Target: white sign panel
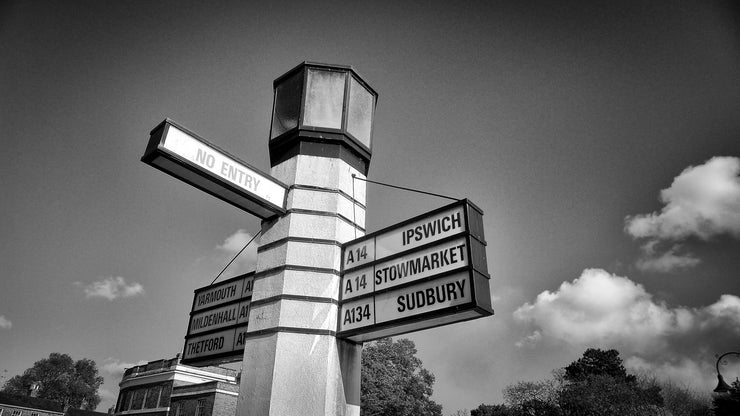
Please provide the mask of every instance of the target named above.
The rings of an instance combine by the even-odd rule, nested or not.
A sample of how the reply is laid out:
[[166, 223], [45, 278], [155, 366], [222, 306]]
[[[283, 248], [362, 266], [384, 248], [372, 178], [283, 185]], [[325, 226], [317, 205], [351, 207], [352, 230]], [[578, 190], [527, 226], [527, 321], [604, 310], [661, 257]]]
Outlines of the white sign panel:
[[374, 276], [375, 267], [371, 266], [370, 267], [361, 269], [346, 273], [342, 277], [341, 289], [341, 299], [346, 300], [373, 293], [375, 291]]
[[364, 268], [344, 274], [341, 288], [343, 301], [392, 287], [408, 283], [464, 267], [469, 265], [467, 242], [465, 236], [414, 252]]
[[287, 186], [269, 175], [261, 172], [256, 169], [223, 151], [168, 119], [153, 129], [142, 161], [231, 204], [264, 219], [268, 219], [285, 213]]
[[375, 296], [376, 322], [381, 323], [409, 317], [471, 302], [472, 296], [468, 271], [424, 282], [418, 285], [411, 286], [382, 293]]
[[372, 238], [366, 239], [346, 247], [344, 251], [343, 266], [345, 270], [353, 269], [362, 265], [434, 242], [464, 232], [467, 226], [465, 222], [464, 206], [459, 204], [448, 209], [403, 225], [395, 227]]
[[173, 153], [193, 163], [236, 186], [246, 191], [262, 198], [278, 206], [283, 206], [285, 197], [285, 188], [272, 180], [237, 161], [223, 154], [174, 126], [170, 125], [163, 142], [163, 147]]
[[206, 287], [196, 291], [193, 308], [192, 311], [197, 311], [251, 296], [254, 277], [252, 275], [236, 280], [232, 279], [223, 283]]
[[188, 335], [196, 334], [242, 323], [248, 322], [248, 316], [250, 301], [243, 301], [238, 303], [234, 303], [224, 306], [193, 314], [191, 318]]
[[448, 211], [444, 211], [427, 218], [422, 219], [403, 226], [384, 234], [379, 235], [375, 238], [376, 242], [375, 257], [379, 259], [404, 251], [416, 248], [429, 243], [460, 233], [466, 229], [465, 218], [463, 211], [463, 206], [459, 205]]
[[468, 265], [466, 237], [456, 239], [380, 263], [374, 267], [375, 271], [374, 276], [375, 290], [377, 291], [441, 274]]
[[459, 305], [467, 304], [473, 301], [470, 279], [470, 271], [465, 271], [423, 282], [419, 284], [379, 293], [373, 296], [343, 303], [340, 309], [340, 322], [339, 331], [341, 332], [413, 317], [417, 315], [424, 314]]
[[376, 324], [375, 313], [375, 306], [374, 297], [367, 297], [356, 301], [346, 302], [341, 305], [339, 319], [340, 317], [339, 332], [370, 326]]
[[247, 326], [234, 327], [224, 330], [194, 337], [187, 339], [183, 353], [183, 362], [187, 363], [194, 359], [202, 359], [217, 356], [226, 356], [239, 353], [244, 350], [244, 345], [247, 333]]
[[234, 336], [237, 328], [231, 328], [226, 330], [195, 337], [187, 339], [183, 353], [183, 359], [189, 359], [221, 354], [233, 351]]

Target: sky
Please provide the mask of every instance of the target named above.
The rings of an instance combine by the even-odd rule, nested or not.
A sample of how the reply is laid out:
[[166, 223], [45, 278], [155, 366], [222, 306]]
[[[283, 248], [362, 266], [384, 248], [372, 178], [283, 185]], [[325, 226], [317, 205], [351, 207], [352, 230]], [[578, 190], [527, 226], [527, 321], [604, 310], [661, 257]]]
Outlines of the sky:
[[[494, 316], [409, 334], [425, 367], [436, 376], [433, 399], [444, 406], [444, 414], [502, 401], [502, 389], [520, 380], [541, 380], [580, 357], [587, 347], [617, 348], [629, 371], [646, 372], [705, 393], [714, 388], [716, 355], [740, 349], [740, 11], [729, 1], [479, 1], [459, 2], [125, 1], [0, 1], [0, 304], [0, 383], [56, 351], [96, 361], [105, 380], [98, 411], [115, 404], [123, 369], [141, 362], [171, 357], [181, 351], [194, 289], [208, 285], [261, 224], [257, 218], [140, 162], [152, 128], [168, 117], [263, 171], [269, 172], [268, 140], [274, 80], [304, 60], [353, 66], [379, 94], [368, 179], [470, 200], [483, 209]], [[447, 200], [368, 184], [367, 231], [371, 232], [447, 204]], [[255, 268], [253, 247], [224, 272], [225, 279]], [[728, 380], [740, 374], [740, 359], [731, 357], [722, 370]]]

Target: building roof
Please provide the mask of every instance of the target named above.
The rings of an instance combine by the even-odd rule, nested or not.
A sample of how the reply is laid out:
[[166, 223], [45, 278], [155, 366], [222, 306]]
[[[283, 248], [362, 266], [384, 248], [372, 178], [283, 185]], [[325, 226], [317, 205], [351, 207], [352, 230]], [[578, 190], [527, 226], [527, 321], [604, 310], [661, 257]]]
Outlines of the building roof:
[[212, 381], [220, 381], [234, 384], [238, 384], [239, 380], [240, 372], [234, 369], [213, 366], [197, 367], [186, 365], [180, 363], [180, 355], [172, 359], [166, 359], [151, 361], [145, 364], [126, 369], [119, 385], [121, 390], [149, 384], [168, 381], [172, 381], [174, 387], [184, 384], [194, 384]]
[[64, 411], [63, 404], [58, 402], [53, 401], [36, 397], [12, 395], [0, 392], [0, 403], [5, 405], [29, 408], [53, 412], [63, 413]]

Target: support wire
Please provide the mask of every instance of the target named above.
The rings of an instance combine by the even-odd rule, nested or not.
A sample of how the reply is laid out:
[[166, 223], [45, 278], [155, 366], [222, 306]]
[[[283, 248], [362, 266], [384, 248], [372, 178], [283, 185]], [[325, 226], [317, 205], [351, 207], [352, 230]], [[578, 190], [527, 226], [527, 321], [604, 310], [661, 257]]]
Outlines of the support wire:
[[433, 196], [452, 200], [456, 201], [460, 201], [461, 199], [456, 198], [448, 196], [420, 190], [409, 188], [399, 186], [380, 182], [370, 180], [358, 177], [354, 174], [352, 174], [353, 179], [361, 180], [367, 182], [389, 187], [407, 191], [419, 193]]
[[261, 234], [262, 230], [260, 229], [249, 241], [228, 263], [214, 279], [211, 283], [212, 286], [216, 281], [223, 273], [236, 259], [256, 238], [258, 236]]

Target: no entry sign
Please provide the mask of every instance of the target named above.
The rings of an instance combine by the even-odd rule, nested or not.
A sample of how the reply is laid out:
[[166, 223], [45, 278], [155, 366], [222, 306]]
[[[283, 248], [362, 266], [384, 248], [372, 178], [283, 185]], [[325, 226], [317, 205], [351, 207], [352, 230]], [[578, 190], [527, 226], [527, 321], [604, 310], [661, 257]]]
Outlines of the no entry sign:
[[149, 142], [142, 161], [215, 196], [260, 218], [265, 219], [285, 213], [287, 187], [269, 175], [261, 172], [169, 119], [166, 119], [151, 131]]

